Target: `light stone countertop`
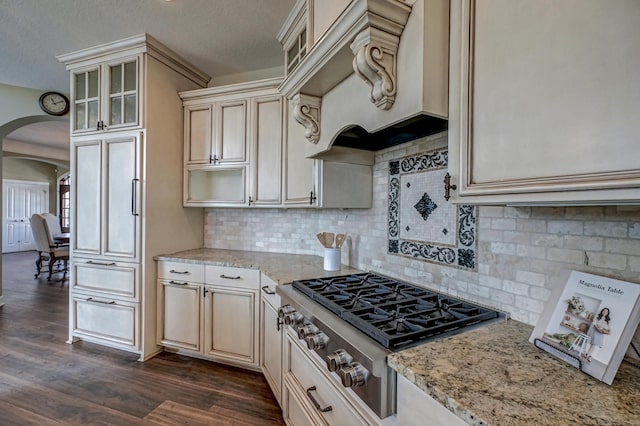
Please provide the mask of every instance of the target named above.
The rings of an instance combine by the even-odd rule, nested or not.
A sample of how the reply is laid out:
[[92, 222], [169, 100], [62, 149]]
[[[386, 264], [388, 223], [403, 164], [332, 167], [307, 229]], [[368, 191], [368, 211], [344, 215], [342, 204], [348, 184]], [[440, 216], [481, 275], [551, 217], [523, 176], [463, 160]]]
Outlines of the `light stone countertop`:
[[319, 256], [233, 250], [202, 248], [155, 256], [154, 259], [159, 260], [177, 261], [187, 263], [200, 263], [212, 265], [256, 269], [260, 270], [277, 283], [284, 284], [297, 280], [336, 276], [364, 272], [342, 264], [340, 271], [324, 271], [323, 266], [323, 258]]
[[627, 362], [623, 362], [611, 386], [587, 375], [535, 347], [528, 340], [534, 327], [509, 319], [454, 336], [395, 353], [388, 357], [388, 364], [395, 370], [471, 425], [640, 425], [640, 369]]

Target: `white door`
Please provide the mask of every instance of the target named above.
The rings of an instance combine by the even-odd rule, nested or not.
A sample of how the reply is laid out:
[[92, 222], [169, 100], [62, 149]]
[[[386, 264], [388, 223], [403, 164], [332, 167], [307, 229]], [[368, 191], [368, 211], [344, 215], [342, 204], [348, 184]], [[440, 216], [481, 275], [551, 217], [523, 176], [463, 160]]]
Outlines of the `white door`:
[[49, 212], [49, 184], [45, 182], [36, 182], [7, 180], [3, 180], [3, 231], [2, 252], [6, 253], [9, 252], [26, 251], [35, 249], [29, 218], [35, 213]]

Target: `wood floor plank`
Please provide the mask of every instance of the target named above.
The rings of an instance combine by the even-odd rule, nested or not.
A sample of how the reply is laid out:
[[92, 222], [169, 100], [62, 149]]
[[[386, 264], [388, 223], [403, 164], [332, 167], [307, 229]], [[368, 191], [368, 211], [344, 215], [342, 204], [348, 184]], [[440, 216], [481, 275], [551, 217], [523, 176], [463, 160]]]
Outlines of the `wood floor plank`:
[[[269, 425], [283, 425], [280, 409], [263, 376], [259, 373], [166, 352], [140, 363], [137, 355], [83, 341], [68, 345], [68, 286], [61, 287], [59, 283], [47, 283], [46, 278], [33, 279], [33, 261], [36, 253], [13, 253], [3, 255], [3, 296], [5, 304], [0, 310], [0, 425], [114, 424], [121, 425], [154, 424]], [[192, 411], [193, 421], [186, 422], [180, 415]]]
[[24, 410], [49, 419], [58, 420], [65, 424], [101, 424], [124, 425], [142, 425], [143, 423], [140, 418], [99, 405], [91, 403], [51, 387], [42, 386], [0, 371], [0, 389], [2, 389], [2, 400]]
[[45, 417], [7, 402], [0, 399], [0, 425], [43, 426], [64, 426], [64, 423]]
[[146, 416], [144, 420], [153, 425], [166, 426], [184, 425], [197, 426], [238, 426], [251, 425], [238, 420], [234, 415], [228, 416], [217, 416], [208, 411], [196, 409], [173, 401], [166, 401]]

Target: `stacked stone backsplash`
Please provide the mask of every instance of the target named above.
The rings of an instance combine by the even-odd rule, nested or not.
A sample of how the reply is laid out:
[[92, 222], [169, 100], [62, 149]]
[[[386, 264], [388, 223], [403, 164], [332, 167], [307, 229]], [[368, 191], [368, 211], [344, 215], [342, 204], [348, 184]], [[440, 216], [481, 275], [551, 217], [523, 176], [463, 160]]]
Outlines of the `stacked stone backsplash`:
[[205, 228], [205, 246], [214, 248], [322, 255], [323, 250], [315, 235], [322, 231], [348, 233], [350, 238], [343, 244], [342, 263], [364, 270], [375, 271], [510, 312], [512, 318], [532, 325], [536, 323], [553, 288], [564, 285], [571, 269], [640, 283], [640, 207], [611, 206], [601, 207], [508, 207], [480, 206], [477, 215], [478, 238], [477, 249], [477, 271], [471, 271], [388, 254], [388, 233], [389, 161], [447, 146], [447, 135], [443, 133], [377, 152], [374, 168], [374, 200], [372, 209], [207, 209]]

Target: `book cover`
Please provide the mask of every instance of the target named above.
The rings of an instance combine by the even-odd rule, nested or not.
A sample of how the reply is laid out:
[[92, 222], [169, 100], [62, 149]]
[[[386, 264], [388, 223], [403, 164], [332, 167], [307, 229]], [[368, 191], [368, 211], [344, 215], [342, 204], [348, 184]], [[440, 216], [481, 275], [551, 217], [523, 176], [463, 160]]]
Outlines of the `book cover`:
[[572, 271], [562, 291], [551, 296], [545, 311], [530, 337], [530, 341], [540, 348], [578, 368], [584, 372], [606, 383], [611, 384], [626, 352], [640, 320], [640, 284], [632, 283], [576, 271]]

